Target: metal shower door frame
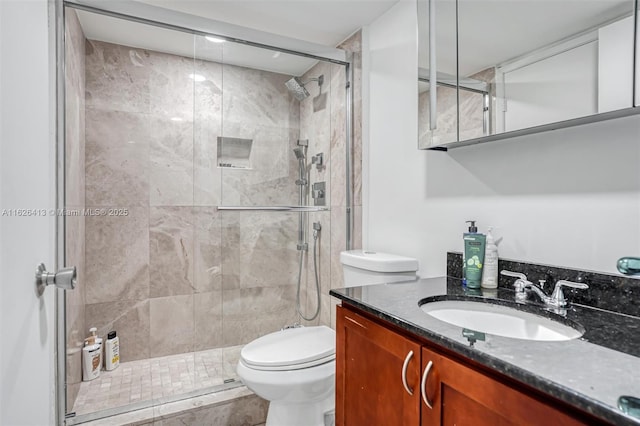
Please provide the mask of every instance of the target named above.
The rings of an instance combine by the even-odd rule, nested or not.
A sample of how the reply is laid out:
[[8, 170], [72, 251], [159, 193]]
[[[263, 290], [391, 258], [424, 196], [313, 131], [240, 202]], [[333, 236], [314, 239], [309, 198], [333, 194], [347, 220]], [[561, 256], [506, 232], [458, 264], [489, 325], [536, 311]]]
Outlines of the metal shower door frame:
[[[214, 34], [215, 31], [207, 32], [165, 22], [133, 15], [117, 11], [117, 2], [111, 3], [109, 9], [103, 9], [97, 6], [108, 3], [93, 2], [95, 6], [70, 0], [50, 0], [50, 38], [52, 42], [52, 49], [55, 53], [55, 69], [51, 81], [55, 82], [56, 110], [55, 120], [56, 136], [56, 210], [59, 211], [66, 206], [65, 182], [66, 160], [65, 141], [65, 89], [65, 49], [66, 45], [65, 6], [77, 9], [164, 28], [204, 36]], [[229, 37], [225, 37], [230, 41], [341, 65], [345, 67], [345, 97], [346, 103], [345, 126], [345, 150], [346, 168], [345, 172], [346, 234], [345, 249], [352, 249], [353, 227], [353, 92], [354, 71], [352, 54], [345, 54], [345, 60], [297, 51], [285, 48]], [[67, 413], [66, 386], [66, 303], [65, 290], [56, 288], [55, 313], [56, 347], [55, 356], [55, 415], [57, 426], [65, 425]], [[65, 242], [66, 226], [65, 215], [58, 215], [56, 219], [56, 270], [64, 266], [66, 258]], [[131, 8], [125, 7], [125, 12]]]

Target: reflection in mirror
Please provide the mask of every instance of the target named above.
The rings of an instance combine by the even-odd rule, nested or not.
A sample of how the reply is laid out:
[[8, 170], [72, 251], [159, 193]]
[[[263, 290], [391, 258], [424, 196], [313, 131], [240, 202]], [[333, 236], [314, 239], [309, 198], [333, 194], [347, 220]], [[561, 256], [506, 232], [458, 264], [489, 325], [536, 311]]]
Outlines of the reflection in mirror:
[[[528, 0], [431, 0], [435, 5], [435, 32], [437, 55], [437, 125], [434, 131], [426, 125], [430, 108], [429, 91], [428, 30], [428, 7], [419, 5], [420, 89], [419, 101], [420, 147], [425, 148], [594, 115], [633, 107], [634, 0], [550, 1]], [[452, 49], [451, 37], [452, 22], [457, 23], [457, 42]], [[456, 138], [452, 138], [452, 123], [458, 123]]]
[[[456, 14], [456, 1], [433, 0], [432, 2], [420, 0], [418, 4], [418, 17], [420, 40], [419, 46], [420, 50], [419, 59], [420, 86], [419, 109], [420, 113], [419, 124], [419, 147], [422, 148], [454, 142], [458, 140], [458, 96], [456, 74], [457, 61]], [[436, 76], [436, 80], [432, 86], [430, 83], [430, 75]], [[436, 18], [437, 22], [431, 21], [433, 25], [429, 25], [429, 16]], [[429, 110], [435, 99], [434, 111]], [[434, 95], [428, 87], [434, 87]]]

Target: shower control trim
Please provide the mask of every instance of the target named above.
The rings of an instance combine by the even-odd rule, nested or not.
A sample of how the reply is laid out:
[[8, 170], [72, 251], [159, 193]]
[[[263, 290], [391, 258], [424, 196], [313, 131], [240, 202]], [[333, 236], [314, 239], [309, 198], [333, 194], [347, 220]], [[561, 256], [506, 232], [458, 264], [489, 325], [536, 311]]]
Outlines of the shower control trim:
[[314, 201], [314, 206], [322, 206], [326, 205], [326, 182], [315, 182], [312, 186], [312, 197]]
[[323, 168], [324, 164], [323, 157], [324, 157], [323, 153], [320, 153], [312, 157], [312, 164], [315, 164], [317, 170], [321, 170]]

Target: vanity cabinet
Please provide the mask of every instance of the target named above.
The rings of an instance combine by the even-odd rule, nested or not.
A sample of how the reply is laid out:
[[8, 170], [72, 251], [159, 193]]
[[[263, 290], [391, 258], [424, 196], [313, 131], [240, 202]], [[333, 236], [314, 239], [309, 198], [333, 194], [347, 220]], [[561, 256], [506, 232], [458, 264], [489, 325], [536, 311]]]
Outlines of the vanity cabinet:
[[433, 365], [426, 378], [425, 387], [430, 409], [426, 404], [422, 406], [421, 426], [440, 425], [469, 425], [480, 426], [513, 425], [581, 425], [585, 423], [575, 419], [547, 403], [534, 399], [525, 393], [436, 352], [424, 346], [422, 352], [423, 372], [430, 361]]
[[[338, 306], [336, 322], [337, 333], [336, 362], [336, 425], [418, 425], [420, 421], [420, 399], [419, 392], [421, 345], [350, 310]], [[405, 389], [404, 382], [412, 394]]]
[[337, 306], [336, 391], [336, 426], [384, 425], [396, 426], [469, 425], [475, 426], [516, 425], [593, 425], [602, 423], [590, 416], [514, 381], [476, 366], [470, 361], [455, 356], [447, 355], [447, 351], [420, 337], [407, 335], [392, 325], [349, 306]]

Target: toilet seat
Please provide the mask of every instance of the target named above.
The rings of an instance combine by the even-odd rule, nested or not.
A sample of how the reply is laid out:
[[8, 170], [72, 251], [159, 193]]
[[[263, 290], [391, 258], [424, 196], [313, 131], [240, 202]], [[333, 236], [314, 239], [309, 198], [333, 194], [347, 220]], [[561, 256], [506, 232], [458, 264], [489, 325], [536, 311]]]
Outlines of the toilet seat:
[[255, 340], [248, 344], [241, 350], [240, 361], [248, 368], [267, 371], [290, 370], [309, 368], [335, 360], [335, 331], [325, 326], [315, 326], [313, 327], [303, 327], [287, 329], [268, 334]]

